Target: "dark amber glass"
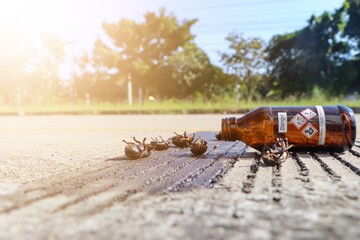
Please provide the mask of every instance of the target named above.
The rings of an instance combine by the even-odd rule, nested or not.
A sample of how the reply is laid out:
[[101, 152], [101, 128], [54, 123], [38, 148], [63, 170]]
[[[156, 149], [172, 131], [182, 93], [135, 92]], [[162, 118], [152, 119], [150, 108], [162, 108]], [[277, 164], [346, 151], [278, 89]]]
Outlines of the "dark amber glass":
[[265, 145], [276, 143], [276, 138], [288, 138], [289, 144], [293, 144], [295, 149], [309, 149], [324, 150], [343, 151], [351, 148], [355, 142], [356, 134], [356, 123], [353, 111], [347, 106], [307, 106], [285, 107], [261, 107], [251, 111], [239, 118], [231, 117], [222, 119], [221, 130], [221, 139], [231, 141], [239, 140], [256, 149], [261, 151]]

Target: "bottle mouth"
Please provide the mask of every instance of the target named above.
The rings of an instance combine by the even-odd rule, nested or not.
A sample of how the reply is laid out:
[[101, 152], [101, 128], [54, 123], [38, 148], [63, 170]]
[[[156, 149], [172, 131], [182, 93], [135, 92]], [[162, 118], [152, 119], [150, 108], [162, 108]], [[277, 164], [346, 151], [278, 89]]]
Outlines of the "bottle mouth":
[[232, 141], [236, 141], [236, 118], [234, 117], [231, 117], [227, 118], [223, 118], [221, 124], [221, 140]]

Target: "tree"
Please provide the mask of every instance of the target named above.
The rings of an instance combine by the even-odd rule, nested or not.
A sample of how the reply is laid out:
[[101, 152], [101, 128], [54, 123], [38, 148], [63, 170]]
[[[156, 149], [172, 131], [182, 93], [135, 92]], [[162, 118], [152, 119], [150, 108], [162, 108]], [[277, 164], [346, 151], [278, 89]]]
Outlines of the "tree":
[[53, 34], [48, 32], [44, 32], [41, 36], [41, 47], [37, 49], [36, 60], [34, 65], [35, 71], [31, 74], [35, 77], [32, 80], [38, 91], [36, 94], [38, 94], [46, 98], [57, 96], [58, 97], [62, 94], [64, 94], [59, 77], [59, 71], [60, 65], [64, 62], [65, 58], [65, 43], [57, 36]]
[[47, 33], [42, 34], [41, 38], [38, 39], [38, 43], [25, 34], [14, 30], [1, 29], [0, 50], [1, 54], [0, 59], [0, 94], [1, 92], [0, 101], [9, 104], [20, 104], [24, 102], [30, 103], [33, 102], [39, 103], [43, 98], [55, 95], [61, 95], [61, 91], [59, 77], [59, 66], [65, 58], [64, 45], [59, 38], [54, 35]]
[[360, 49], [360, 24], [359, 26], [360, 18], [360, 0], [346, 0], [343, 6], [343, 10], [347, 12], [346, 13], [348, 17], [348, 21], [346, 25], [344, 30], [344, 34], [355, 40], [357, 43], [358, 52]]
[[171, 14], [167, 15], [164, 9], [161, 9], [159, 13], [148, 13], [144, 15], [144, 22], [140, 23], [130, 20], [122, 19], [117, 23], [104, 23], [103, 28], [111, 41], [111, 45], [99, 40], [95, 47], [93, 54], [94, 62], [107, 68], [108, 72], [112, 69], [114, 73], [114, 78], [126, 80], [130, 73], [134, 88], [144, 88], [146, 92], [157, 87], [167, 85], [163, 83], [159, 83], [159, 79], [165, 79], [160, 74], [164, 73], [163, 67], [169, 59], [171, 55], [192, 41], [194, 37], [190, 32], [190, 28], [197, 20], [186, 20], [180, 23], [175, 16]]
[[168, 60], [164, 61], [161, 66], [157, 75], [158, 77], [154, 82], [158, 94], [163, 97], [175, 97], [182, 98], [193, 95], [194, 93], [198, 92], [205, 97], [211, 95], [211, 88], [213, 81], [214, 70], [206, 53], [194, 44], [188, 44], [169, 56]]
[[310, 96], [314, 87], [316, 86], [320, 87], [324, 90], [330, 90], [337, 80], [337, 70], [343, 61], [344, 54], [348, 53], [348, 44], [341, 36], [341, 32], [344, 26], [344, 18], [341, 10], [337, 10], [333, 15], [327, 12], [318, 17], [312, 16], [307, 26], [300, 30], [289, 34], [274, 36], [271, 41], [267, 50], [269, 54], [268, 59], [271, 66], [271, 85], [275, 92], [283, 98], [290, 95], [301, 96]]
[[345, 61], [340, 70], [339, 74], [342, 78], [346, 77], [345, 79], [347, 84], [345, 85], [337, 84], [343, 87], [341, 88], [350, 93], [352, 93], [355, 91], [360, 92], [360, 24], [359, 26], [360, 18], [360, 0], [348, 0], [344, 2], [343, 9], [344, 10], [348, 20], [346, 25], [344, 29], [344, 36], [349, 38], [350, 47], [351, 57], [348, 57], [347, 61]]
[[29, 65], [31, 64], [33, 52], [33, 47], [29, 41], [20, 33], [11, 30], [1, 29], [0, 50], [1, 54], [0, 59], [0, 66], [1, 64], [0, 73], [0, 103], [18, 103], [21, 101], [22, 86], [26, 80], [28, 75], [27, 73]]
[[221, 53], [221, 59], [224, 64], [237, 76], [238, 80], [236, 84], [235, 89], [238, 87], [244, 99], [248, 101], [254, 98], [258, 95], [260, 86], [264, 83], [265, 79], [264, 75], [267, 66], [266, 65], [265, 57], [266, 55], [264, 42], [258, 38], [251, 38], [247, 39], [240, 34], [232, 33], [225, 39], [230, 43], [230, 53]]
[[[88, 96], [95, 100], [104, 101], [114, 101], [125, 100], [127, 96], [126, 90], [123, 81], [119, 81], [117, 74], [117, 71], [106, 66], [102, 59], [112, 59], [108, 57], [103, 57], [113, 53], [107, 49], [109, 48], [102, 47], [105, 45], [99, 40], [95, 42], [95, 46], [94, 50], [95, 54], [85, 54], [80, 58], [76, 60], [77, 67], [81, 69], [81, 73], [75, 76], [73, 85], [75, 94], [78, 99], [83, 99]], [[98, 51], [102, 49], [102, 52]]]

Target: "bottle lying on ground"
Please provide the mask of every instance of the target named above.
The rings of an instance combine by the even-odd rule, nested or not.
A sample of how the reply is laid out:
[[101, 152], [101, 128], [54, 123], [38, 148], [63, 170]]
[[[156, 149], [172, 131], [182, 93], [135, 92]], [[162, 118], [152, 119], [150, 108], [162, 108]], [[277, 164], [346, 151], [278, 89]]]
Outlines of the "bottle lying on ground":
[[221, 128], [221, 133], [217, 136], [223, 140], [233, 141], [239, 140], [256, 149], [262, 151], [264, 147], [275, 143], [278, 138], [287, 138], [289, 144], [293, 144], [296, 150], [306, 149], [336, 151], [344, 151], [349, 149], [353, 146], [356, 136], [356, 122], [353, 110], [345, 106], [337, 105], [339, 106], [307, 106], [285, 107], [261, 107], [251, 111], [239, 118], [231, 117], [222, 119]]

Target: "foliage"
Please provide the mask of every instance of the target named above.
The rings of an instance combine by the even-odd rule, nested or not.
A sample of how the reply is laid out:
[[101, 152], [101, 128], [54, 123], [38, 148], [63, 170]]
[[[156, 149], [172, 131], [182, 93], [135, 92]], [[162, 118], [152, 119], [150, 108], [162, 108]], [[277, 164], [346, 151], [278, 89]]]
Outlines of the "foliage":
[[226, 96], [211, 100], [199, 98], [192, 101], [175, 99], [173, 98], [162, 101], [154, 102], [146, 101], [142, 104], [136, 103], [131, 107], [125, 102], [121, 102], [107, 101], [109, 102], [91, 100], [87, 102], [83, 100], [74, 102], [70, 104], [63, 99], [46, 99], [43, 105], [25, 103], [20, 107], [16, 105], [3, 105], [0, 110], [0, 114], [17, 114], [20, 110], [22, 114], [72, 114], [122, 114], [156, 113], [171, 114], [176, 113], [180, 114], [189, 113], [220, 113], [218, 114], [244, 112], [262, 106], [298, 106], [321, 105], [335, 105], [340, 104], [358, 108], [360, 105], [360, 100], [350, 100], [340, 97], [335, 97], [330, 100], [322, 97], [321, 94], [313, 98], [305, 98], [298, 100], [292, 98], [288, 98], [280, 101], [268, 100], [249, 101], [241, 100], [237, 102]]
[[[351, 56], [343, 65], [339, 70], [338, 76], [345, 76], [345, 83], [343, 83], [342, 87], [345, 91], [350, 92], [355, 91], [360, 92], [360, 24], [359, 26], [360, 18], [360, 0], [346, 0], [343, 6], [343, 10], [347, 12], [346, 13], [348, 20], [344, 30], [344, 36], [349, 38], [349, 45], [353, 45], [349, 52]], [[354, 45], [351, 43], [355, 43]]]
[[311, 16], [308, 26], [299, 31], [292, 33], [273, 37], [268, 48], [269, 55], [268, 59], [272, 66], [271, 71], [271, 80], [272, 88], [279, 91], [281, 97], [285, 97], [289, 95], [311, 95], [311, 91], [314, 86], [321, 86], [325, 88], [331, 83], [337, 63], [341, 54], [347, 51], [347, 44], [338, 39], [339, 27], [343, 24], [341, 14], [332, 15], [326, 12], [319, 17]]
[[359, 26], [360, 18], [360, 0], [348, 0], [344, 2], [343, 8], [346, 12], [348, 16], [348, 21], [344, 30], [344, 34], [354, 39], [357, 43], [358, 51], [360, 48], [360, 24]]
[[[268, 49], [269, 55], [268, 60], [271, 65], [271, 86], [272, 90], [283, 98], [290, 95], [301, 96], [311, 96], [313, 87], [318, 86], [329, 95], [349, 94], [360, 89], [360, 64], [358, 55], [354, 55], [359, 52], [360, 29], [358, 24], [360, 17], [360, 0], [347, 0], [343, 6], [331, 13], [326, 12], [318, 17], [312, 16], [309, 20], [308, 26], [298, 31], [288, 34], [274, 36], [270, 42]], [[359, 43], [356, 45], [353, 44], [354, 41]]]
[[[167, 15], [163, 8], [158, 14], [150, 12], [144, 15], [144, 22], [139, 23], [131, 20], [123, 19], [116, 23], [104, 23], [103, 28], [111, 40], [111, 44], [106, 44], [99, 40], [95, 47], [93, 54], [94, 62], [99, 66], [110, 69], [115, 69], [117, 79], [125, 79], [130, 75], [135, 89], [141, 87], [147, 92], [157, 87], [166, 86], [167, 83], [158, 81], [165, 78], [171, 78], [171, 73], [164, 68], [168, 63], [173, 54], [192, 41], [194, 37], [190, 32], [190, 28], [197, 20], [187, 20], [180, 23], [175, 16], [171, 14]], [[164, 94], [164, 90], [158, 94]], [[166, 95], [169, 92], [165, 91]]]
[[116, 72], [112, 71], [102, 59], [111, 59], [107, 57], [114, 54], [99, 40], [95, 42], [94, 52], [93, 56], [85, 55], [80, 58], [76, 61], [78, 66], [81, 71], [81, 74], [75, 76], [73, 80], [73, 87], [76, 94], [76, 99], [84, 99], [87, 97], [100, 101], [116, 101], [125, 99], [127, 95], [125, 83], [123, 81], [119, 81], [119, 77], [117, 76]]
[[63, 46], [58, 38], [53, 35], [44, 33], [39, 40], [40, 45], [35, 44], [35, 42], [30, 40], [24, 34], [7, 29], [1, 29], [0, 50], [1, 54], [0, 63], [1, 66], [0, 71], [0, 104], [10, 104], [14, 103], [19, 104], [30, 101], [40, 102], [45, 95], [56, 95], [59, 91], [58, 68], [63, 59], [64, 54], [63, 50]]
[[[1, 98], [1, 102], [8, 102], [12, 96], [16, 96], [16, 91], [20, 91], [16, 88], [20, 85], [20, 80], [25, 73], [26, 65], [30, 54], [27, 50], [26, 54], [24, 53], [26, 50], [24, 43], [19, 35], [13, 32], [3, 30], [1, 35], [0, 44], [0, 51], [2, 55], [2, 58], [0, 58], [0, 66], [1, 64], [0, 73], [0, 84]], [[21, 51], [25, 54], [20, 54]]]
[[153, 85], [159, 95], [166, 98], [173, 97], [182, 98], [185, 96], [189, 96], [194, 95], [197, 91], [201, 91], [205, 95], [209, 95], [211, 92], [211, 88], [213, 81], [214, 70], [206, 53], [199, 48], [194, 44], [188, 44], [170, 56], [167, 61], [162, 61], [161, 72], [155, 80]]
[[230, 52], [226, 53], [227, 52], [221, 53], [221, 59], [224, 64], [237, 76], [238, 80], [236, 83], [235, 90], [239, 90], [243, 97], [245, 99], [249, 101], [255, 97], [259, 91], [260, 86], [263, 85], [265, 79], [264, 74], [266, 68], [265, 55], [265, 50], [264, 43], [261, 39], [257, 38], [253, 38], [247, 39], [240, 34], [232, 33], [225, 39], [229, 42], [230, 46], [229, 45]]

